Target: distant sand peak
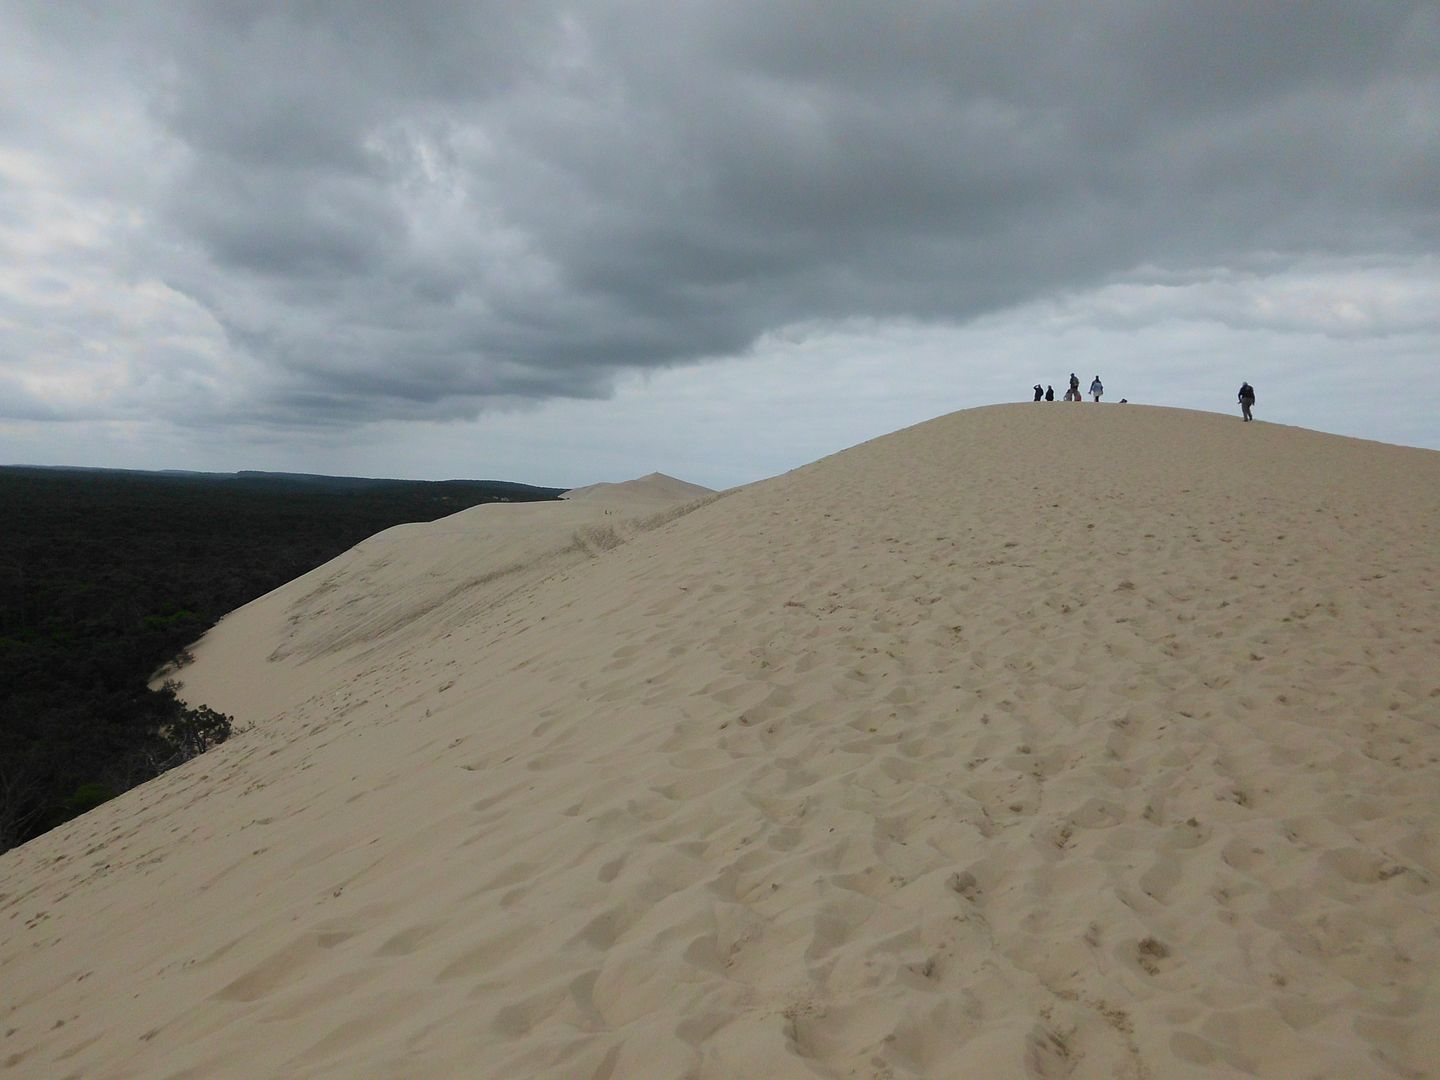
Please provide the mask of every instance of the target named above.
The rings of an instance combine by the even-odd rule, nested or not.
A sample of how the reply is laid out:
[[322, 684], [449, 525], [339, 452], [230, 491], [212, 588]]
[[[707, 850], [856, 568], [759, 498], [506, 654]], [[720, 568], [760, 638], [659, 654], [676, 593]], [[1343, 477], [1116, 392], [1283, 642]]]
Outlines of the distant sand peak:
[[681, 500], [700, 498], [713, 493], [713, 489], [690, 483], [657, 471], [632, 480], [616, 483], [598, 483], [569, 490], [562, 495], [562, 499], [622, 498], [671, 502]]

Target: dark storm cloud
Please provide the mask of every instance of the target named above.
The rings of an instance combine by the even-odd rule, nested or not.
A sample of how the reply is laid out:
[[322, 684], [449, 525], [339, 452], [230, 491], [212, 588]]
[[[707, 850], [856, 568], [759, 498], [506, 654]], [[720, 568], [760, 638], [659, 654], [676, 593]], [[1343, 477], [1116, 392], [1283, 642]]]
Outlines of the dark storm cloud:
[[113, 7], [37, 6], [28, 28], [56, 64], [93, 50], [121, 67], [174, 154], [163, 190], [140, 208], [147, 223], [134, 248], [142, 268], [205, 307], [270, 377], [257, 384], [258, 404], [296, 420], [461, 415], [495, 399], [604, 395], [615, 371], [738, 353], [764, 332], [804, 320], [862, 316], [960, 320], [1148, 266], [1154, 273], [1204, 265], [1281, 267], [1304, 257], [1400, 258], [1433, 250], [1440, 239], [1440, 16], [1430, 3], [957, 3], [681, 2], [656, 3], [172, 4], [119, 15]]

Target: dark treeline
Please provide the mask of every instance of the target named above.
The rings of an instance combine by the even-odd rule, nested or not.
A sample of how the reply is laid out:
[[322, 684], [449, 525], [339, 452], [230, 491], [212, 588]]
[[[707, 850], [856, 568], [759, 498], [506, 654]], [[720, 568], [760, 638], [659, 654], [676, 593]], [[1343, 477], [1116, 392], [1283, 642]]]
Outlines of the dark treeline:
[[171, 689], [150, 690], [149, 679], [226, 613], [287, 582], [391, 525], [435, 519], [484, 502], [552, 500], [563, 490], [489, 481], [413, 482], [256, 473], [208, 474], [4, 467], [0, 469], [0, 852], [17, 845], [196, 754], [230, 734], [230, 718], [203, 707], [188, 710]]

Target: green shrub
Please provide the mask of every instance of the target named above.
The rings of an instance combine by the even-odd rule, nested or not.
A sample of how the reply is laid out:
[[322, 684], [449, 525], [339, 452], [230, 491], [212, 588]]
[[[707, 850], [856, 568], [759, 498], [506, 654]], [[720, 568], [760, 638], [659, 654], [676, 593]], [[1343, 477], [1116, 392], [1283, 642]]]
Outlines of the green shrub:
[[65, 810], [68, 817], [78, 816], [116, 797], [120, 793], [105, 783], [86, 783], [77, 788], [65, 801]]

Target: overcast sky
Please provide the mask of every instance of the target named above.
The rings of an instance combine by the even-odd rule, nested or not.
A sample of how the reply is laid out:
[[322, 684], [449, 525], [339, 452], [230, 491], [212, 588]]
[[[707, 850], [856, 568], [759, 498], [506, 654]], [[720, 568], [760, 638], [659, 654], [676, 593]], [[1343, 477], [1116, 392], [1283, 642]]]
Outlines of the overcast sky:
[[1256, 384], [1258, 418], [1440, 450], [1440, 5], [1431, 0], [976, 2], [717, 0], [100, 3], [0, 1], [0, 462], [508, 479], [568, 486], [662, 471], [716, 487], [752, 481], [937, 414], [1029, 396], [1030, 385], [1101, 374], [1109, 398], [1233, 412], [1240, 380]]

